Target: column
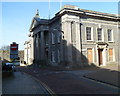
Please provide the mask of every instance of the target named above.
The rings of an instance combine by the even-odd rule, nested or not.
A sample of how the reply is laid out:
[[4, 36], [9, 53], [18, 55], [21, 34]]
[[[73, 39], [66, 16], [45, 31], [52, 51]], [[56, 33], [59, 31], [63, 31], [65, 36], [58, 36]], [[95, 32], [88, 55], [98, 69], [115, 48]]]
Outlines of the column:
[[36, 57], [36, 33], [33, 38], [34, 44], [34, 49], [33, 47], [34, 51], [34, 63], [35, 63], [37, 58]]
[[42, 31], [41, 30], [40, 35], [41, 39], [40, 37], [41, 45], [40, 44], [41, 47], [41, 60], [44, 60], [45, 58], [45, 49], [44, 36], [44, 31]]
[[65, 60], [65, 58], [64, 53], [65, 55], [64, 48], [64, 38], [65, 26], [65, 22], [62, 22], [61, 31], [63, 31], [62, 36], [61, 34], [61, 38], [60, 51], [61, 58], [62, 64]]
[[77, 31], [76, 28], [76, 22], [71, 22], [71, 39], [72, 53], [72, 63], [73, 61], [75, 67], [76, 63], [76, 54], [78, 51], [76, 48], [76, 34], [77, 36], [76, 31]]
[[36, 51], [37, 61], [39, 61], [39, 32], [35, 35], [37, 36], [36, 40], [36, 44], [38, 45], [36, 45], [37, 47]]
[[[67, 43], [67, 52], [66, 56], [68, 60], [68, 63], [72, 64], [72, 50], [71, 37], [71, 22], [67, 21], [65, 24], [65, 29], [66, 27], [65, 32], [65, 36], [66, 34], [65, 39]], [[70, 64], [70, 66], [71, 66], [71, 65]]]
[[40, 61], [41, 54], [40, 53], [40, 46], [41, 48], [40, 43], [40, 32], [38, 32], [37, 36], [38, 34], [38, 53], [37, 51], [38, 55], [38, 60]]
[[34, 57], [34, 38], [35, 37], [31, 36], [31, 52], [30, 50], [31, 57], [30, 55], [31, 61], [31, 65], [33, 63]]
[[82, 52], [81, 47], [81, 42], [80, 31], [81, 33], [80, 23], [78, 22], [76, 22], [76, 35], [77, 33], [76, 40], [76, 44], [77, 56], [77, 61], [78, 63], [81, 62], [81, 53], [82, 55], [81, 50]]

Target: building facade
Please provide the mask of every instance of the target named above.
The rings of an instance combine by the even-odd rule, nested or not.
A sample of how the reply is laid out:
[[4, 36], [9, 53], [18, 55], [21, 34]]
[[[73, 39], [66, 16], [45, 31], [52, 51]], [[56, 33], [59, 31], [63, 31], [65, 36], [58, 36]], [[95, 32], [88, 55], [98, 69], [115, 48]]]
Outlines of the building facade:
[[29, 64], [37, 64], [35, 65], [45, 64], [53, 66], [60, 66], [71, 67], [86, 66], [90, 65], [101, 66], [105, 66], [109, 64], [113, 64], [118, 65], [119, 57], [119, 47], [120, 49], [119, 42], [119, 20], [120, 22], [119, 16], [114, 14], [110, 14], [92, 11], [90, 10], [81, 9], [75, 6], [70, 5], [66, 5], [61, 8], [61, 9], [53, 18], [49, 20], [45, 19], [40, 19], [38, 11], [37, 11], [36, 15], [33, 19], [30, 28], [29, 41], [26, 42], [25, 45], [26, 46], [24, 51], [25, 51], [24, 55], [26, 59], [23, 59]]

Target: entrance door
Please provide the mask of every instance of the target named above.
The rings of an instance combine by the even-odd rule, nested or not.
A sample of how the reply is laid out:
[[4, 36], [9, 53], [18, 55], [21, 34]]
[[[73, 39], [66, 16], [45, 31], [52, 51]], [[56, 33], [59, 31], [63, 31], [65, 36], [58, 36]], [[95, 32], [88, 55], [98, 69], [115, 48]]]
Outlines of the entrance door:
[[102, 55], [103, 49], [98, 49], [98, 54], [99, 62], [99, 66], [103, 64], [103, 56]]

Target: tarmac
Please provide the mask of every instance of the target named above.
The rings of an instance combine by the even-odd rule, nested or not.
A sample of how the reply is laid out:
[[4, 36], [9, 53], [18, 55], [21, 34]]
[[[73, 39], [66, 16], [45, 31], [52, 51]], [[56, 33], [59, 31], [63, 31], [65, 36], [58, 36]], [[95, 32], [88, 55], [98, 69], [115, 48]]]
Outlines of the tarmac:
[[19, 96], [23, 95], [21, 96], [25, 95], [24, 96], [32, 94], [39, 94], [39, 96], [42, 95], [47, 95], [52, 96], [48, 94], [50, 94], [43, 84], [34, 78], [27, 74], [23, 72], [14, 72], [14, 73], [7, 77], [5, 77], [1, 80], [3, 80], [2, 85], [2, 96], [10, 96], [8, 95], [15, 96]]
[[[64, 93], [67, 94], [73, 93], [78, 94], [80, 93], [85, 94], [83, 93], [90, 94], [93, 90], [93, 94], [98, 94], [103, 93], [111, 94], [115, 92], [115, 94], [120, 92], [119, 79], [118, 77], [120, 73], [116, 66], [104, 68], [94, 67], [90, 67], [74, 70], [59, 70], [52, 68], [53, 69], [49, 68], [29, 67], [18, 67], [16, 68], [18, 72], [19, 71], [24, 72], [31, 75], [32, 76], [45, 83], [47, 87], [48, 86], [51, 87], [47, 89], [53, 88], [51, 90], [58, 94], [62, 92], [64, 95]], [[92, 84], [91, 88], [87, 85], [87, 79], [92, 80], [96, 82], [96, 84], [93, 88], [94, 89], [90, 89], [92, 88], [93, 85]], [[104, 84], [102, 85], [108, 86], [114, 89], [117, 89], [117, 91], [111, 91], [113, 90], [106, 87], [105, 89], [101, 90], [102, 88], [99, 84], [99, 87], [98, 87], [97, 84], [99, 82]], [[79, 79], [82, 81], [81, 84], [84, 83], [86, 83], [83, 87], [86, 86], [90, 91], [86, 90], [88, 91], [83, 90], [79, 85], [80, 83], [78, 80], [78, 77], [80, 77]], [[74, 89], [70, 88], [67, 87], [71, 85]], [[77, 89], [81, 89], [83, 91], [79, 92], [81, 91]], [[95, 90], [95, 86], [97, 87], [99, 88], [97, 89], [96, 88]], [[103, 90], [107, 89], [104, 93]], [[86, 78], [86, 82], [85, 82], [85, 78]], [[89, 84], [91, 84], [91, 82], [88, 83]], [[107, 90], [111, 90], [108, 92]], [[72, 81], [72, 86], [71, 84]], [[79, 88], [76, 88], [77, 87]], [[77, 90], [79, 91], [76, 91]], [[99, 91], [98, 90], [99, 89]]]

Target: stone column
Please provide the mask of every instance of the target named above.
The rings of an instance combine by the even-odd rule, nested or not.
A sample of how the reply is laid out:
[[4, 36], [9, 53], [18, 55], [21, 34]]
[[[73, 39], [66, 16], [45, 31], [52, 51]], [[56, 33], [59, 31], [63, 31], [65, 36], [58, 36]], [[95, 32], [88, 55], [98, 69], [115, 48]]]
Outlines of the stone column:
[[75, 64], [72, 66], [76, 66], [76, 54], [78, 51], [76, 48], [76, 34], [77, 36], [76, 31], [77, 31], [76, 28], [76, 22], [71, 22], [71, 39], [72, 53], [72, 62]]
[[65, 22], [62, 22], [61, 31], [63, 31], [61, 38], [60, 51], [61, 58], [61, 62], [64, 63], [65, 59], [64, 53], [65, 55], [64, 49], [65, 51], [64, 46], [64, 38], [65, 26]]
[[65, 29], [66, 27], [65, 32], [66, 33], [65, 36], [66, 34], [65, 39], [67, 43], [67, 52], [66, 57], [67, 55], [68, 63], [71, 65], [69, 65], [71, 68], [72, 64], [71, 66], [72, 62], [72, 50], [71, 37], [71, 22], [68, 22], [68, 20], [65, 24]]
[[31, 39], [31, 49], [30, 53], [31, 63], [32, 65], [34, 58], [34, 38], [32, 34]]
[[76, 36], [77, 34], [76, 39], [76, 44], [77, 56], [77, 63], [80, 63], [81, 61], [81, 50], [82, 52], [81, 47], [81, 43], [80, 38], [81, 40], [80, 33], [81, 32], [80, 29], [81, 31], [80, 24], [79, 22], [76, 22]]
[[41, 56], [41, 60], [44, 60], [45, 58], [45, 48], [44, 35], [44, 31], [41, 31], [40, 34], [41, 39], [40, 37], [41, 45], [40, 44], [41, 48], [41, 52], [40, 50]]
[[37, 60], [36, 55], [36, 33], [33, 38], [34, 44], [34, 63], [36, 63], [36, 58]]
[[40, 62], [40, 55], [41, 57], [40, 50], [40, 32], [38, 32], [37, 36], [38, 34], [38, 53], [37, 51], [38, 55], [38, 59]]
[[[37, 43], [36, 47], [37, 47], [36, 51], [37, 61], [40, 61], [39, 60], [39, 32], [35, 35], [37, 36], [36, 41], [36, 45]], [[39, 63], [40, 62], [38, 62], [38, 63]]]

